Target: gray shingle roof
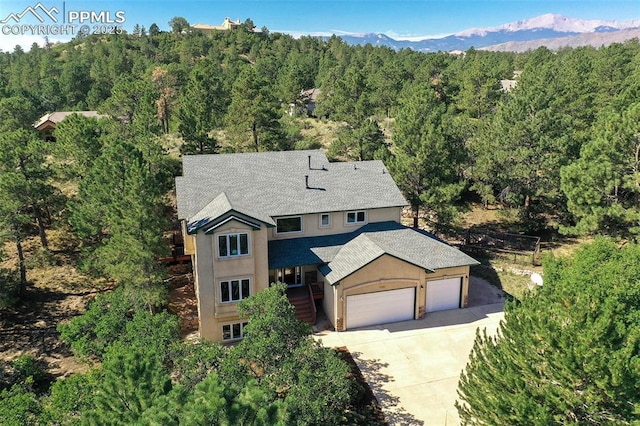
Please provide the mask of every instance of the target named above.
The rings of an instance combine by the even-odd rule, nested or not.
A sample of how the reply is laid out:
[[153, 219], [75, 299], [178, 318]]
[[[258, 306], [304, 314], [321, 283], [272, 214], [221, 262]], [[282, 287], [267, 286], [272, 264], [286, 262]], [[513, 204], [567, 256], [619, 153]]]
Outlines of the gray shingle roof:
[[476, 260], [443, 242], [428, 232], [407, 227], [395, 222], [382, 222], [367, 225], [351, 233], [338, 235], [269, 241], [269, 268], [274, 269], [293, 266], [321, 264], [320, 270], [331, 283], [336, 283], [384, 254], [390, 255], [430, 271], [446, 268], [478, 264]]
[[[322, 150], [295, 151], [231, 154], [195, 155], [183, 157], [183, 176], [176, 178], [178, 217], [191, 223], [196, 220], [202, 223], [227, 207], [273, 225], [272, 217], [325, 212], [405, 206], [407, 203], [381, 160], [350, 163], [329, 163]], [[223, 193], [225, 194], [227, 206], [214, 201]], [[308, 187], [304, 177], [308, 175]], [[309, 165], [309, 156], [311, 156], [311, 169]]]
[[270, 217], [264, 215], [259, 212], [254, 212], [248, 209], [244, 208], [241, 211], [233, 206], [224, 192], [220, 194], [195, 215], [191, 217], [187, 226], [187, 231], [190, 233], [209, 223], [215, 218], [219, 218], [231, 212], [235, 211], [241, 213], [259, 221], [266, 223], [269, 225], [275, 225]]
[[330, 283], [336, 283], [340, 280], [365, 266], [386, 253], [385, 250], [369, 237], [369, 234], [361, 234], [340, 248], [340, 249], [330, 262], [320, 268], [320, 272], [327, 278]]

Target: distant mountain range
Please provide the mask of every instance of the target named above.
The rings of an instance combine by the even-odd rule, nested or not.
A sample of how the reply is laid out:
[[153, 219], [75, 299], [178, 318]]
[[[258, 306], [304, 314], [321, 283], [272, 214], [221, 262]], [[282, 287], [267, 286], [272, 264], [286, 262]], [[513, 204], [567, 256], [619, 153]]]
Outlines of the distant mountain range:
[[594, 20], [581, 20], [554, 14], [546, 14], [537, 17], [489, 28], [476, 28], [467, 30], [441, 38], [428, 38], [420, 40], [396, 40], [383, 34], [375, 33], [339, 35], [349, 45], [363, 45], [386, 46], [393, 49], [409, 48], [413, 50], [425, 52], [446, 51], [464, 51], [472, 47], [479, 49], [509, 51], [524, 51], [544, 45], [552, 49], [556, 49], [566, 46], [574, 47], [592, 45], [597, 47], [615, 42], [619, 42], [640, 36], [640, 19], [625, 22]]

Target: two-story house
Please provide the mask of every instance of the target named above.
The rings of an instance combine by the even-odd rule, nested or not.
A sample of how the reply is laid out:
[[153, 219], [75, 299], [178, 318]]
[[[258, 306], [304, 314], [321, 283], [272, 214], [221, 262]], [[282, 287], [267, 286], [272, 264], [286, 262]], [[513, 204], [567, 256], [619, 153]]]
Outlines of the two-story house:
[[363, 326], [420, 318], [430, 311], [465, 307], [467, 302], [469, 266], [478, 262], [426, 232], [401, 225], [401, 213], [406, 201], [381, 161], [329, 163], [322, 150], [183, 156], [183, 176], [176, 178], [177, 205], [185, 239], [185, 251], [192, 256], [201, 337], [214, 341], [230, 341], [242, 338], [245, 319], [238, 316], [236, 303], [268, 287], [272, 282], [282, 282], [293, 288], [319, 282], [324, 288], [323, 308], [329, 320], [338, 331]]

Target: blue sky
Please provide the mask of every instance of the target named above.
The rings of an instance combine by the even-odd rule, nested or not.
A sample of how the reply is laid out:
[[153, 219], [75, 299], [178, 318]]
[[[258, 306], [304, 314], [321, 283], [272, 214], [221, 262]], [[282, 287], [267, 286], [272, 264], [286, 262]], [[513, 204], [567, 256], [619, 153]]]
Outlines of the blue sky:
[[[175, 16], [182, 16], [192, 23], [220, 24], [225, 16], [243, 21], [250, 17], [258, 27], [266, 26], [269, 30], [295, 34], [360, 33], [369, 32], [384, 33], [395, 38], [425, 36], [442, 36], [471, 28], [495, 26], [533, 17], [547, 13], [555, 13], [581, 19], [597, 19], [627, 21], [640, 18], [640, 0], [558, 0], [554, 1], [536, 0], [297, 0], [241, 0], [185, 1], [166, 0], [92, 1], [70, 0], [0, 0], [0, 22], [12, 13], [19, 13], [29, 6], [35, 6], [39, 1], [48, 11], [55, 7], [60, 11], [109, 12], [112, 20], [117, 11], [124, 12], [123, 28], [129, 31], [136, 23], [147, 27], [155, 22], [163, 30], [168, 29], [168, 21]], [[10, 34], [17, 28], [3, 28], [3, 25], [39, 24], [32, 15], [28, 14], [17, 23], [13, 21], [0, 25], [0, 49], [10, 52], [17, 43], [27, 49], [34, 42], [42, 43], [44, 37], [32, 34], [27, 28], [24, 34]], [[69, 36], [49, 35], [50, 40], [66, 40]]]

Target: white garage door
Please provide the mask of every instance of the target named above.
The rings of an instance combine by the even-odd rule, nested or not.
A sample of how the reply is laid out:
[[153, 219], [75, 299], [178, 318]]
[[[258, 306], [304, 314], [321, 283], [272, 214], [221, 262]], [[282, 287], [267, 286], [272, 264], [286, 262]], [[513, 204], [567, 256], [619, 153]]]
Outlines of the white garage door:
[[462, 282], [460, 277], [454, 278], [430, 281], [427, 282], [426, 303], [426, 312], [432, 312], [451, 309], [456, 309], [460, 307], [461, 286]]
[[415, 288], [406, 288], [402, 289], [385, 291], [351, 296], [347, 296], [346, 313], [347, 320], [346, 323], [346, 329], [371, 325], [414, 319], [415, 293]]

